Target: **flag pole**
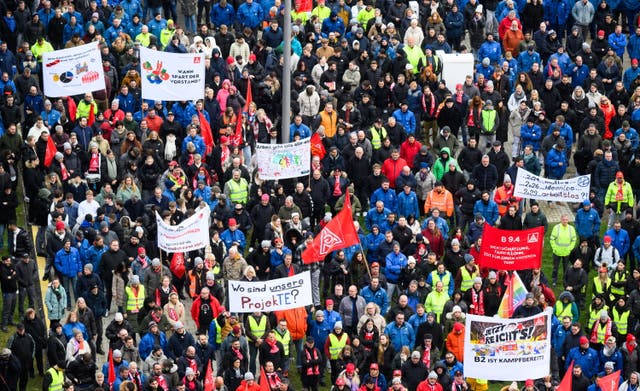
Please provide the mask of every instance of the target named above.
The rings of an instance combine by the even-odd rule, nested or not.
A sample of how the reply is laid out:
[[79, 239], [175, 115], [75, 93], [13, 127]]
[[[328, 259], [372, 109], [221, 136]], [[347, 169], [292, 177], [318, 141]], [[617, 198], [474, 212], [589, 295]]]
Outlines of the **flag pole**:
[[371, 273], [367, 258], [361, 242], [359, 240], [359, 244], [361, 251], [361, 252], [363, 255], [363, 257], [366, 269], [370, 279], [372, 278], [371, 275]]

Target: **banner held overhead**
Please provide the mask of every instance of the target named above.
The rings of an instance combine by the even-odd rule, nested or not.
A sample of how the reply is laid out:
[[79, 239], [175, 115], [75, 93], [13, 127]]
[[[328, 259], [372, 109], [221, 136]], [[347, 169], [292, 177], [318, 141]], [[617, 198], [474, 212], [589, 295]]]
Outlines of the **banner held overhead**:
[[482, 236], [482, 245], [480, 249], [480, 254], [478, 262], [481, 267], [498, 270], [518, 270], [538, 268], [541, 266], [542, 253], [544, 234], [544, 227], [537, 227], [532, 229], [519, 231], [505, 230], [499, 229], [486, 224], [485, 225]]
[[238, 281], [228, 281], [228, 285], [230, 312], [235, 313], [244, 313], [277, 311], [301, 307], [313, 304], [312, 300], [310, 272], [308, 271], [289, 277], [265, 281], [254, 282]]
[[177, 101], [195, 100], [203, 98], [205, 85], [204, 80], [205, 73], [204, 54], [200, 53], [189, 53], [179, 54], [153, 50], [142, 47], [140, 52], [142, 99]]
[[45, 53], [42, 56], [44, 96], [52, 97], [60, 97], [78, 95], [86, 93], [105, 89], [104, 70], [102, 64], [100, 51], [97, 43], [90, 43], [81, 46]]
[[514, 192], [514, 197], [528, 198], [538, 200], [562, 202], [580, 202], [589, 198], [590, 184], [590, 176], [586, 175], [564, 180], [552, 180], [537, 176], [523, 169], [518, 169]]
[[256, 144], [256, 152], [257, 166], [262, 180], [270, 180], [292, 178], [309, 175], [310, 171], [310, 140], [306, 139], [295, 142], [284, 144]]
[[551, 346], [551, 318], [552, 310], [549, 306], [545, 311], [531, 317], [516, 319], [505, 319], [473, 315], [467, 315], [465, 322], [464, 362], [464, 376], [490, 380], [513, 381], [541, 378], [549, 374]]
[[186, 252], [202, 249], [209, 244], [209, 220], [210, 210], [208, 205], [203, 208], [196, 210], [195, 214], [177, 225], [169, 225], [163, 221], [159, 214], [156, 211], [157, 229], [157, 244], [160, 249], [169, 253]]

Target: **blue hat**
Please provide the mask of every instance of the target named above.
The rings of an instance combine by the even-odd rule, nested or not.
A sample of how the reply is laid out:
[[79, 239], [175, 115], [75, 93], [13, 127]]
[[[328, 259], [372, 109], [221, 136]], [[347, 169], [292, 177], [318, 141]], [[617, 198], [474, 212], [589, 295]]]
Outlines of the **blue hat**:
[[591, 206], [591, 201], [587, 199], [588, 200], [584, 200], [582, 204], [584, 206]]
[[421, 162], [420, 164], [420, 168], [427, 168], [429, 167], [428, 163], [424, 162]]
[[465, 262], [468, 263], [469, 263], [474, 260], [474, 257], [470, 254], [465, 254], [464, 257]]

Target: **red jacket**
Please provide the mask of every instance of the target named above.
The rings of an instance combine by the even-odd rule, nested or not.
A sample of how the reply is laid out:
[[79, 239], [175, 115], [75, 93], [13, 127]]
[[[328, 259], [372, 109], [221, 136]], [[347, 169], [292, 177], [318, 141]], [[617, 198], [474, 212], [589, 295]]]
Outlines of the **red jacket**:
[[261, 389], [260, 385], [255, 381], [252, 381], [252, 384], [248, 385], [246, 380], [242, 380], [240, 384], [236, 390], [234, 391], [260, 391]]
[[389, 179], [390, 187], [395, 189], [395, 181], [397, 177], [401, 174], [403, 167], [408, 165], [406, 160], [401, 157], [398, 158], [398, 160], [394, 160], [390, 157], [383, 162], [382, 173]]
[[[193, 302], [191, 309], [191, 316], [195, 323], [198, 328], [200, 327], [199, 323], [199, 319], [200, 307], [202, 301], [202, 297], [198, 296]], [[218, 300], [210, 293], [209, 298], [210, 306], [213, 312], [213, 319], [216, 319], [219, 315], [224, 309], [220, 304]]]
[[416, 390], [417, 391], [443, 391], [443, 387], [440, 383], [436, 381], [437, 382], [433, 385], [429, 384], [428, 379], [423, 380], [425, 381], [420, 382]]
[[418, 154], [422, 145], [419, 141], [415, 140], [413, 143], [409, 143], [409, 140], [407, 140], [401, 144], [400, 149], [400, 154], [401, 158], [405, 159], [409, 167], [413, 168], [414, 157]]

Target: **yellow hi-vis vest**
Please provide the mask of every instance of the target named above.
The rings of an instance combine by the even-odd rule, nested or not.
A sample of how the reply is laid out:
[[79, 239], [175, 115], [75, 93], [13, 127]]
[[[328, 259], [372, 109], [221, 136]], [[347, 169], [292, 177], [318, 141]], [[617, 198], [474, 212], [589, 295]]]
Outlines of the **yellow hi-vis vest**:
[[[627, 280], [629, 276], [629, 275], [626, 271], [621, 274], [616, 271], [615, 273], [614, 271], [612, 278], [613, 282], [618, 282], [616, 283], [628, 281]], [[626, 293], [624, 287], [617, 287], [612, 284], [610, 290], [611, 294], [615, 295], [617, 297], [622, 296]]]
[[562, 319], [563, 317], [567, 316], [572, 319], [573, 318], [572, 307], [572, 303], [568, 303], [565, 307], [563, 302], [558, 300], [555, 305], [555, 314], [558, 319]]
[[139, 284], [138, 289], [137, 296], [134, 294], [133, 289], [129, 286], [126, 287], [125, 290], [127, 298], [126, 308], [126, 312], [137, 313], [143, 308], [145, 297], [145, 290], [143, 286]]
[[247, 204], [248, 194], [248, 186], [246, 182], [241, 178], [239, 182], [232, 180], [229, 181], [230, 193], [230, 200], [235, 203]]
[[256, 321], [255, 317], [252, 315], [250, 315], [248, 321], [251, 333], [257, 338], [262, 338], [266, 332], [267, 321], [267, 317], [264, 315], [261, 316], [259, 322]]
[[608, 306], [604, 305], [601, 309], [597, 310], [592, 310], [594, 309], [589, 308], [589, 329], [593, 328], [594, 322], [598, 320], [601, 312], [604, 311], [608, 311]]
[[50, 368], [46, 371], [52, 376], [52, 381], [48, 387], [48, 391], [62, 391], [63, 389], [64, 377], [64, 373], [61, 371], [59, 371], [54, 368]]
[[612, 319], [617, 328], [618, 333], [623, 336], [627, 334], [628, 325], [628, 321], [630, 313], [630, 309], [625, 311], [620, 314], [620, 313], [614, 310], [612, 312]]
[[337, 360], [341, 351], [346, 345], [348, 337], [347, 333], [342, 333], [340, 340], [333, 332], [329, 336], [330, 343], [329, 350], [331, 360]]
[[461, 281], [460, 291], [465, 292], [468, 290], [473, 286], [473, 282], [476, 276], [476, 272], [474, 271], [473, 273], [469, 273], [468, 269], [464, 266], [461, 266], [460, 268], [462, 280]]
[[275, 329], [275, 337], [277, 341], [278, 341], [283, 345], [284, 349], [284, 355], [289, 358], [290, 351], [291, 335], [289, 331], [287, 329], [283, 335], [281, 335], [278, 329]]

